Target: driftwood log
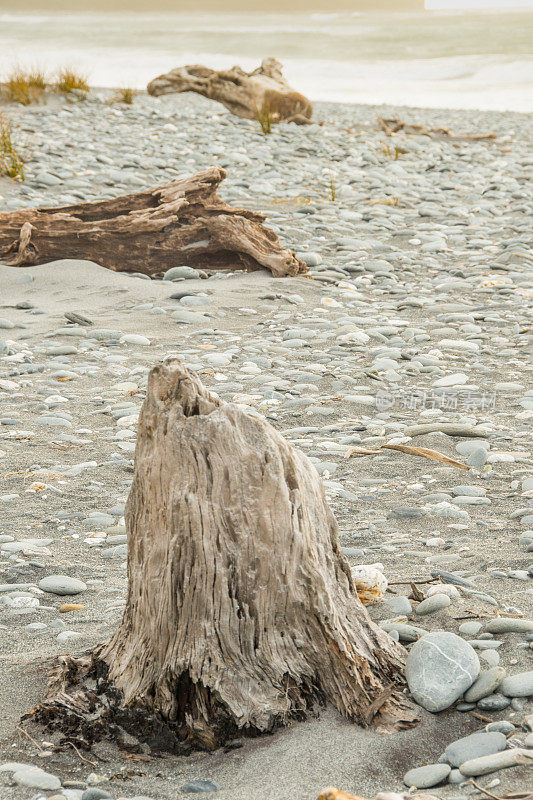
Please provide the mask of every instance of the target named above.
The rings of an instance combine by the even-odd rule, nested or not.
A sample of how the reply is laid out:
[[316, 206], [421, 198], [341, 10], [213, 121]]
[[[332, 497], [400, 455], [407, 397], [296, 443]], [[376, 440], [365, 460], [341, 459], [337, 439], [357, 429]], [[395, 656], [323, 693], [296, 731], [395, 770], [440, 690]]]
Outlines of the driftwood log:
[[171, 267], [185, 265], [213, 270], [246, 270], [269, 269], [274, 276], [293, 276], [306, 271], [306, 266], [290, 251], [282, 248], [275, 233], [264, 226], [264, 214], [231, 207], [218, 196], [217, 189], [226, 174], [221, 167], [213, 167], [190, 177], [185, 177], [151, 190], [103, 201], [55, 208], [24, 209], [0, 214], [0, 259], [13, 266], [31, 266], [61, 259], [87, 259], [115, 271], [138, 272], [153, 276]]
[[216, 71], [201, 65], [190, 65], [177, 68], [152, 80], [147, 87], [149, 94], [156, 96], [170, 93], [195, 92], [207, 98], [220, 102], [235, 115], [247, 119], [256, 119], [264, 115], [269, 115], [272, 122], [286, 121], [301, 124], [309, 124], [313, 109], [311, 102], [303, 95], [293, 90], [284, 77], [282, 71], [282, 65], [275, 58], [269, 58], [262, 61], [261, 66], [248, 74], [239, 65], [227, 70]]
[[50, 682], [45, 702], [32, 713], [35, 718], [60, 731], [81, 747], [95, 738], [125, 730], [153, 747], [184, 753], [194, 747], [213, 749], [242, 734], [257, 735], [305, 715], [315, 701], [328, 701], [350, 720], [366, 726], [374, 722], [388, 730], [411, 726], [417, 720], [401, 692], [404, 649], [370, 620], [354, 589], [349, 566], [340, 549], [336, 522], [328, 505], [319, 475], [307, 457], [295, 449], [265, 420], [221, 399], [204, 388], [197, 377], [176, 360], [168, 360], [152, 369], [139, 421], [133, 481], [125, 512], [128, 541], [128, 594], [122, 624], [108, 642], [78, 660], [63, 656]]
[[450, 139], [458, 141], [476, 141], [493, 140], [497, 138], [495, 133], [483, 134], [475, 134], [455, 135], [448, 129], [443, 127], [427, 128], [422, 125], [407, 123], [396, 117], [390, 118], [383, 118], [378, 113], [377, 118], [378, 126], [383, 132], [390, 136], [397, 133], [402, 133], [410, 135], [423, 135], [440, 139]]

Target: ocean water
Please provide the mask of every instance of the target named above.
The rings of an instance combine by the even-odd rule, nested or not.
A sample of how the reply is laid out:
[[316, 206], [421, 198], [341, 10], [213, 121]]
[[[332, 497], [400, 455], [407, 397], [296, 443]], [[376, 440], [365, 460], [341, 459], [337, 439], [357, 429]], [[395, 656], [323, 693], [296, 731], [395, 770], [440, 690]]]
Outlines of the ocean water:
[[261, 59], [270, 55], [279, 58], [292, 85], [314, 100], [433, 107], [533, 111], [533, 14], [525, 10], [507, 13], [413, 12], [266, 13], [92, 12], [71, 13], [42, 11], [10, 12], [0, 7], [0, 74], [5, 75], [15, 66], [39, 66], [51, 72], [61, 66], [72, 66], [86, 73], [92, 86], [143, 88], [157, 75], [179, 65], [199, 63], [219, 69], [238, 64], [247, 69], [255, 68]]

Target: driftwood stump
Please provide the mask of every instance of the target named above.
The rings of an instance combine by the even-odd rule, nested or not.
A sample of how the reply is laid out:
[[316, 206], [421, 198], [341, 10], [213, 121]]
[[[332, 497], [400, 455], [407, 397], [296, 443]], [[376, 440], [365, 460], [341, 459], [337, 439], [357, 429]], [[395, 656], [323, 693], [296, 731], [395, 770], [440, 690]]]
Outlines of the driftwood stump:
[[328, 701], [349, 719], [367, 726], [375, 719], [387, 729], [410, 726], [416, 718], [405, 705], [400, 689], [404, 649], [370, 620], [353, 587], [349, 565], [340, 551], [336, 522], [326, 500], [321, 480], [307, 457], [293, 448], [268, 422], [214, 396], [179, 361], [169, 360], [151, 370], [146, 399], [140, 413], [133, 482], [125, 510], [128, 535], [128, 594], [122, 624], [108, 642], [82, 659], [63, 658], [50, 684], [46, 700], [33, 714], [40, 720], [56, 726], [79, 745], [121, 728], [155, 746], [180, 752], [189, 747], [214, 748], [243, 733], [257, 735], [306, 714], [316, 700]]
[[190, 177], [181, 178], [161, 187], [104, 201], [56, 208], [25, 209], [0, 214], [0, 258], [13, 266], [29, 266], [62, 259], [83, 259], [93, 261], [112, 270], [154, 275], [174, 266], [188, 265], [212, 270], [267, 269], [275, 276], [292, 276], [306, 271], [306, 266], [290, 251], [282, 248], [275, 233], [264, 226], [264, 214], [233, 208], [220, 199], [216, 190], [226, 174], [221, 167], [213, 167]]
[[220, 102], [235, 115], [247, 119], [255, 119], [266, 114], [270, 115], [271, 122], [291, 121], [300, 124], [309, 124], [313, 109], [311, 102], [303, 95], [293, 90], [284, 77], [282, 71], [282, 66], [274, 57], [263, 60], [260, 67], [247, 74], [239, 65], [227, 70], [216, 71], [201, 65], [191, 65], [177, 68], [152, 80], [147, 87], [148, 92], [155, 96], [171, 93], [195, 92], [207, 98]]

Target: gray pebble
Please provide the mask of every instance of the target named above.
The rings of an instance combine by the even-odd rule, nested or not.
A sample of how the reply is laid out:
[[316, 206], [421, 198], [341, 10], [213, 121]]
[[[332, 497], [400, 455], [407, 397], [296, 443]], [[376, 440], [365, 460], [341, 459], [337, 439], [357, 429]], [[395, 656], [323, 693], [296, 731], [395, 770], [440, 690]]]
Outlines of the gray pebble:
[[403, 780], [404, 784], [409, 787], [414, 786], [417, 788], [429, 788], [443, 782], [449, 776], [451, 769], [448, 764], [433, 764], [416, 768], [410, 770], [404, 775]]

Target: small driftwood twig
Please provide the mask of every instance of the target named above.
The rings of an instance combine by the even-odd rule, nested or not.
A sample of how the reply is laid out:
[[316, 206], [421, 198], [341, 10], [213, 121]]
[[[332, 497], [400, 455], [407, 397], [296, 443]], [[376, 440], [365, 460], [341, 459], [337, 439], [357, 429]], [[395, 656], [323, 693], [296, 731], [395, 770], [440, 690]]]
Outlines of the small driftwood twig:
[[343, 457], [348, 458], [354, 455], [375, 455], [380, 454], [383, 449], [388, 449], [426, 458], [444, 463], [468, 471], [470, 467], [437, 451], [432, 449], [407, 445], [384, 444], [378, 449], [372, 449], [360, 447], [356, 447], [350, 448]]

